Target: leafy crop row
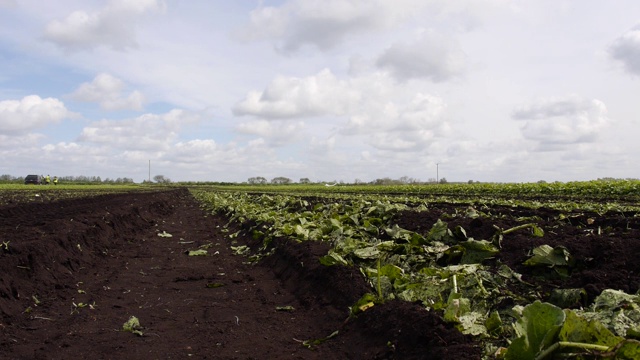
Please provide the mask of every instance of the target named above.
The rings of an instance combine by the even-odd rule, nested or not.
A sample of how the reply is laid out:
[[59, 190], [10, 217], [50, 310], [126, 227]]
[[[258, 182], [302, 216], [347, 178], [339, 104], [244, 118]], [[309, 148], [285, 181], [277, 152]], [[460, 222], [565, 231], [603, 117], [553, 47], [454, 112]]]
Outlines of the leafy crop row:
[[398, 194], [424, 196], [433, 195], [452, 195], [457, 197], [466, 196], [484, 196], [506, 198], [558, 198], [581, 199], [600, 199], [604, 198], [640, 202], [640, 180], [593, 180], [593, 181], [537, 183], [479, 183], [467, 184], [463, 183], [431, 184], [375, 185], [368, 184], [364, 185], [340, 184], [333, 186], [327, 186], [315, 184], [265, 185], [241, 185], [217, 186], [216, 189], [249, 192], [254, 191], [262, 193], [269, 192], [320, 193], [379, 194]]
[[[469, 237], [461, 226], [450, 228], [446, 222], [438, 219], [426, 236], [392, 225], [392, 217], [401, 210], [427, 211], [426, 203], [409, 198], [387, 197], [344, 196], [340, 199], [318, 196], [313, 198], [277, 193], [249, 193], [241, 191], [209, 191], [201, 189], [191, 191], [210, 211], [227, 215], [234, 222], [255, 224], [251, 230], [255, 239], [263, 239], [266, 246], [274, 237], [286, 237], [302, 241], [322, 241], [330, 244], [332, 248], [320, 261], [327, 266], [337, 265], [357, 266], [372, 284], [372, 292], [352, 307], [354, 315], [388, 299], [396, 298], [412, 302], [419, 301], [428, 309], [441, 312], [445, 320], [456, 325], [461, 332], [475, 336], [484, 341], [486, 358], [497, 356], [509, 359], [540, 359], [561, 354], [572, 354], [576, 359], [593, 352], [602, 357], [629, 359], [640, 358], [640, 343], [631, 339], [636, 333], [640, 335], [640, 296], [611, 291], [604, 291], [590, 309], [569, 310], [547, 303], [542, 303], [535, 287], [523, 281], [520, 275], [504, 264], [493, 270], [482, 263], [499, 253], [502, 241], [508, 241], [510, 234], [516, 231], [526, 231], [532, 236], [543, 236], [543, 231], [533, 222], [527, 222], [510, 229], [497, 229], [491, 238], [477, 240]], [[543, 246], [535, 249], [528, 265], [553, 266], [558, 272], [570, 264], [570, 255], [562, 249]], [[470, 208], [464, 216], [491, 219], [491, 215]], [[558, 290], [558, 297], [576, 297], [574, 289]], [[620, 314], [620, 305], [625, 303], [624, 319], [608, 320]]]

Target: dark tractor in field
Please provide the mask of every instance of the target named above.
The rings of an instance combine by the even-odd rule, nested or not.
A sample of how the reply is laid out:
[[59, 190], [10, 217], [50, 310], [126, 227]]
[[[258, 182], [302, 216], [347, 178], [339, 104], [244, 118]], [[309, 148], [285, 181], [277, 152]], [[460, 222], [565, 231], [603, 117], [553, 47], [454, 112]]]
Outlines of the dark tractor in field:
[[41, 181], [40, 176], [36, 175], [27, 175], [25, 178], [25, 184], [33, 184], [37, 185], [41, 184]]

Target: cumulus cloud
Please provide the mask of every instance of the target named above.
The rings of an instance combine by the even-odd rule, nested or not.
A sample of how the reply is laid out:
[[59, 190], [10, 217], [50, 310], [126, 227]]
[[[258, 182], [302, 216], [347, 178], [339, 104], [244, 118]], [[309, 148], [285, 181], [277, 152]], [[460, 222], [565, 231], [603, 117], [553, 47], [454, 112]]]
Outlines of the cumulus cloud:
[[354, 136], [361, 135], [368, 135], [368, 145], [380, 150], [411, 151], [421, 151], [426, 149], [438, 138], [444, 136], [449, 132], [451, 127], [447, 115], [447, 107], [445, 102], [440, 98], [432, 95], [419, 93], [407, 104], [388, 103], [376, 111], [369, 111], [351, 117], [346, 125], [341, 130], [341, 134]]
[[170, 146], [171, 142], [176, 140], [179, 132], [183, 126], [196, 123], [199, 119], [198, 115], [182, 110], [175, 109], [165, 114], [145, 114], [136, 118], [116, 121], [112, 120], [103, 120], [97, 121], [84, 128], [77, 141], [105, 145], [120, 149], [134, 150], [157, 151], [165, 150]]
[[624, 67], [625, 70], [630, 73], [636, 75], [640, 75], [640, 25], [637, 25], [615, 40], [608, 50], [613, 59], [620, 61]]
[[144, 96], [138, 91], [134, 91], [127, 95], [124, 92], [126, 86], [123, 81], [108, 74], [103, 73], [96, 76], [91, 83], [82, 83], [73, 93], [72, 97], [77, 100], [82, 101], [99, 103], [101, 108], [107, 110], [142, 110], [144, 101]]
[[535, 141], [539, 146], [539, 150], [548, 151], [561, 150], [572, 144], [585, 143], [590, 143], [595, 141], [600, 130], [609, 125], [612, 121], [608, 118], [606, 106], [602, 101], [595, 99], [587, 99], [573, 95], [564, 98], [540, 100], [516, 110], [511, 114], [513, 119], [524, 121], [521, 131], [525, 139]]
[[403, 81], [415, 78], [429, 79], [435, 82], [445, 81], [460, 75], [465, 70], [465, 55], [456, 40], [450, 37], [430, 31], [423, 33], [418, 40], [412, 43], [395, 43], [377, 58], [376, 65], [381, 68], [386, 69], [397, 79]]
[[72, 118], [78, 115], [68, 110], [60, 100], [53, 98], [47, 98], [43, 99], [36, 95], [29, 95], [20, 100], [8, 100], [0, 101], [0, 131], [6, 134], [18, 134], [25, 133], [50, 124], [56, 124], [66, 118]]
[[302, 137], [302, 131], [305, 127], [304, 122], [300, 121], [296, 122], [284, 121], [273, 121], [259, 120], [240, 124], [236, 128], [236, 130], [241, 133], [255, 135], [265, 140], [265, 143], [271, 146], [282, 146], [300, 140]]
[[42, 134], [30, 133], [29, 134], [19, 135], [4, 135], [0, 134], [0, 149], [5, 149], [9, 152], [18, 148], [32, 147], [37, 146], [39, 141], [46, 137]]
[[99, 46], [106, 46], [121, 51], [138, 46], [135, 39], [135, 28], [141, 16], [148, 12], [164, 10], [164, 5], [161, 0], [139, 0], [135, 1], [119, 0], [111, 0], [99, 11], [90, 13], [81, 10], [75, 11], [62, 20], [54, 20], [47, 25], [44, 32], [44, 38], [67, 50], [74, 51], [92, 49]]
[[347, 36], [387, 28], [414, 14], [416, 10], [426, 6], [422, 0], [398, 0], [393, 2], [382, 0], [294, 0], [277, 7], [267, 6], [260, 6], [251, 12], [250, 24], [241, 31], [241, 38], [247, 41], [264, 40], [276, 40], [277, 47], [284, 52], [294, 52], [306, 45], [313, 46], [321, 50], [329, 50], [344, 40]]
[[247, 115], [270, 119], [299, 118], [317, 116], [325, 114], [345, 114], [353, 102], [358, 100], [358, 93], [351, 88], [347, 81], [340, 80], [327, 68], [316, 75], [302, 78], [279, 76], [270, 83], [264, 91], [251, 91], [246, 98], [234, 106], [233, 113], [238, 116]]
[[[428, 142], [445, 135], [450, 128], [446, 105], [443, 99], [429, 94], [413, 93], [393, 84], [389, 77], [376, 74], [345, 80], [339, 79], [328, 70], [324, 70], [316, 75], [304, 78], [277, 78], [262, 92], [252, 92], [234, 108], [234, 115], [254, 115], [262, 120], [240, 124], [236, 130], [242, 133], [256, 135], [264, 139], [267, 144], [278, 146], [293, 142], [302, 134], [303, 123], [287, 124], [285, 120], [316, 117], [316, 121], [309, 124], [313, 128], [324, 126], [332, 126], [331, 132], [353, 137], [362, 136], [367, 137], [369, 145], [379, 149], [396, 149], [402, 151], [419, 151], [426, 148]], [[325, 117], [330, 118], [333, 124], [324, 123]], [[407, 95], [412, 96], [409, 101], [404, 100]]]

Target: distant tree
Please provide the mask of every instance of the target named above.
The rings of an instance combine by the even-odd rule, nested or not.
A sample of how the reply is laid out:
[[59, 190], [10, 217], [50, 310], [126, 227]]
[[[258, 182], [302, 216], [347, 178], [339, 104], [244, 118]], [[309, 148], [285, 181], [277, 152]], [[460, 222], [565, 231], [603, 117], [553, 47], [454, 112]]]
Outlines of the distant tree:
[[430, 183], [436, 183], [436, 179], [434, 178], [429, 178], [427, 182]]
[[468, 180], [468, 184], [472, 184], [475, 182], [472, 180]]
[[155, 175], [153, 178], [153, 180], [157, 183], [162, 183], [164, 184], [171, 183], [171, 180], [163, 175]]
[[273, 184], [287, 184], [291, 183], [291, 179], [284, 177], [276, 177], [271, 180], [272, 185]]
[[307, 184], [311, 183], [310, 179], [308, 178], [301, 178], [299, 182], [302, 184]]
[[449, 181], [445, 180], [447, 179], [443, 177], [443, 178], [440, 179], [439, 183], [441, 184], [445, 184]]
[[263, 177], [252, 177], [248, 179], [248, 183], [251, 184], [265, 184], [267, 183], [267, 179]]

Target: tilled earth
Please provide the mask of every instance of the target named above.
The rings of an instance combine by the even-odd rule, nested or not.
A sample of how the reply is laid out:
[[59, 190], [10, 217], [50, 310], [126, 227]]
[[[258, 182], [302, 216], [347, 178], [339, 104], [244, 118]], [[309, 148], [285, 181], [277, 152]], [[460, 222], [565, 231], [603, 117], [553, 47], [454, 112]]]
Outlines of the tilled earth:
[[[387, 302], [348, 320], [348, 308], [371, 288], [355, 268], [321, 266], [316, 259], [329, 250], [321, 243], [297, 243], [280, 240], [275, 241], [276, 252], [256, 265], [247, 264], [245, 257], [233, 254], [229, 246], [250, 243], [250, 238], [241, 235], [233, 244], [227, 235], [239, 229], [225, 230], [226, 218], [204, 212], [186, 189], [167, 191], [106, 195], [41, 203], [11, 204], [0, 208], [0, 359], [393, 359], [478, 359], [481, 352], [479, 345], [444, 322], [436, 313], [427, 311], [420, 305], [396, 301]], [[132, 315], [139, 319], [142, 336], [123, 331], [123, 325]], [[208, 244], [208, 256], [188, 256], [185, 252]], [[310, 348], [303, 345], [303, 341], [325, 338], [336, 331], [338, 335]]]
[[[638, 258], [640, 251], [640, 218], [637, 213], [612, 212], [604, 214], [579, 211], [566, 212], [544, 208], [533, 209], [505, 206], [496, 206], [484, 211], [490, 211], [493, 215], [491, 220], [450, 215], [459, 213], [460, 206], [443, 203], [432, 203], [428, 212], [419, 212], [408, 211], [400, 213], [396, 218], [397, 224], [403, 228], [425, 234], [438, 219], [447, 222], [449, 229], [461, 226], [469, 237], [488, 240], [496, 233], [496, 227], [505, 230], [532, 221], [539, 225], [545, 232], [544, 237], [534, 237], [527, 231], [518, 231], [504, 236], [501, 249], [495, 260], [505, 264], [522, 275], [524, 280], [541, 288], [542, 301], [547, 300], [553, 289], [564, 289], [571, 288], [584, 289], [587, 297], [573, 307], [585, 307], [593, 304], [593, 299], [606, 289], [622, 290], [632, 295], [640, 291], [640, 262]], [[554, 247], [561, 246], [566, 248], [575, 262], [568, 277], [553, 276], [554, 269], [527, 266], [523, 264], [532, 254], [533, 249], [544, 244]]]

